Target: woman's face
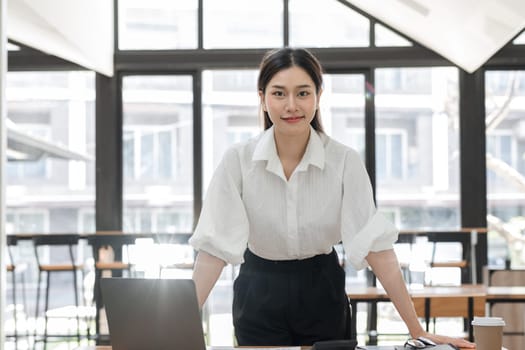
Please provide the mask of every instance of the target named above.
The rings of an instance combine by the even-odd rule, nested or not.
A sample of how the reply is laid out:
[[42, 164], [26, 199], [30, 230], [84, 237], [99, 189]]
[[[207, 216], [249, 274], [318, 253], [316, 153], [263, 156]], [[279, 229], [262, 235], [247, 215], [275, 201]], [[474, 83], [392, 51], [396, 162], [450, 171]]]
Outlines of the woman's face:
[[316, 93], [316, 88], [314, 82], [306, 72], [301, 67], [293, 66], [275, 74], [268, 83], [264, 93], [259, 92], [262, 107], [264, 111], [268, 112], [270, 118], [274, 125], [274, 130], [276, 134], [281, 134], [289, 136], [296, 136], [309, 131], [311, 122], [318, 107], [320, 95]]

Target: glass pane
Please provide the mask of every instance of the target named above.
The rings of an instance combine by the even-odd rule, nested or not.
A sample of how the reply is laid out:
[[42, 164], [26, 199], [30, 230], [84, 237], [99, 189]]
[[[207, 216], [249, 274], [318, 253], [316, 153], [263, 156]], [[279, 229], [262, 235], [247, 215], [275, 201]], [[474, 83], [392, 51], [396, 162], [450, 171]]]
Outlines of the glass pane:
[[[123, 110], [124, 114], [123, 131], [124, 199], [124, 231], [129, 232], [191, 233], [193, 216], [193, 109], [192, 76], [128, 76], [123, 78]], [[165, 217], [166, 215], [178, 218], [167, 225]]]
[[198, 0], [152, 0], [148, 1], [134, 0], [118, 0], [118, 31], [119, 49], [123, 50], [142, 49], [197, 49], [198, 27], [197, 15], [198, 11]]
[[8, 233], [45, 233], [76, 232], [82, 226], [94, 225], [94, 217], [87, 217], [81, 222], [82, 212], [94, 212], [95, 190], [95, 98], [94, 86], [95, 74], [91, 72], [64, 71], [66, 72], [8, 72], [6, 90], [7, 98], [7, 172], [6, 203], [12, 219], [7, 226]]
[[412, 46], [411, 42], [400, 35], [380, 24], [375, 24], [375, 45], [378, 47], [393, 47]]
[[525, 45], [525, 32], [522, 32], [513, 42], [513, 44], [518, 45]]
[[224, 153], [232, 144], [246, 140], [256, 135], [263, 130], [259, 121], [259, 101], [257, 91], [257, 70], [209, 70], [203, 72], [203, 144], [204, 190], [206, 188], [216, 167], [221, 160]]
[[525, 161], [525, 109], [520, 101], [525, 98], [525, 71], [487, 71], [485, 77], [486, 105], [486, 130], [487, 204], [489, 230], [488, 239], [488, 253], [489, 265], [504, 267], [506, 263], [510, 263], [513, 267], [525, 267], [525, 259], [522, 253], [522, 245], [519, 240], [509, 239], [513, 234], [523, 237], [523, 232], [525, 212]]
[[283, 17], [282, 0], [224, 0], [220, 1], [212, 0], [203, 0], [204, 12], [204, 48], [208, 49], [217, 48], [270, 48], [282, 46], [283, 40]]
[[400, 229], [418, 229], [422, 228], [439, 229], [458, 228], [460, 223], [459, 181], [458, 85], [457, 68], [389, 68], [376, 70], [376, 165], [377, 201], [379, 209], [386, 212]]
[[365, 158], [365, 134], [364, 119], [365, 109], [364, 76], [360, 74], [325, 74], [323, 77], [323, 92], [320, 101], [322, 121], [326, 133], [338, 141], [358, 151], [362, 158], [363, 163]]
[[[323, 127], [327, 135], [344, 144], [356, 150], [360, 154], [364, 163], [365, 160], [365, 82], [364, 75], [360, 74], [323, 74], [323, 92], [320, 99], [321, 117]], [[366, 284], [365, 270], [356, 271], [350, 264], [345, 264], [346, 277], [348, 282], [352, 284]]]
[[316, 47], [364, 47], [369, 46], [369, 20], [353, 10], [337, 1], [333, 0], [317, 1], [319, 0], [289, 0], [290, 24], [290, 44], [293, 46]]
[[8, 52], [9, 51], [19, 51], [20, 49], [20, 47], [19, 46], [8, 42], [7, 45]]

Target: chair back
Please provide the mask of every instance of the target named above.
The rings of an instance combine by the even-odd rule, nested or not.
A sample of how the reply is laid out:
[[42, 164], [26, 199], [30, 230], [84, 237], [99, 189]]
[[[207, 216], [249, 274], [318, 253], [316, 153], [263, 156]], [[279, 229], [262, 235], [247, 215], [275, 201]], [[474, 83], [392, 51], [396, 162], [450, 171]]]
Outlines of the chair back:
[[[44, 234], [40, 235], [36, 235], [32, 238], [36, 260], [39, 268], [44, 264], [51, 264], [56, 263], [65, 264], [63, 263], [71, 264], [71, 266], [75, 265], [76, 260], [76, 256], [74, 252], [74, 247], [78, 245], [80, 237], [78, 234]], [[43, 257], [44, 247], [49, 248], [49, 256], [44, 261]], [[68, 252], [64, 254], [63, 250]]]
[[6, 234], [6, 242], [7, 254], [8, 260], [6, 264], [8, 268], [9, 271], [14, 269], [14, 262], [12, 248], [13, 246], [17, 245], [18, 238], [14, 235], [12, 235], [8, 234], [7, 236]]

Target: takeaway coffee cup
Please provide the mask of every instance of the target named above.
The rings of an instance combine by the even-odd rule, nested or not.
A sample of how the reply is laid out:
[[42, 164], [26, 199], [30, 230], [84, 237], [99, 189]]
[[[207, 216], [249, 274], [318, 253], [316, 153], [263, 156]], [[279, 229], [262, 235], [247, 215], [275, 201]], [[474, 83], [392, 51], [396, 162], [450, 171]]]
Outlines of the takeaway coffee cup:
[[500, 317], [474, 317], [472, 323], [475, 341], [477, 350], [502, 350], [502, 344], [503, 328], [505, 325], [505, 321]]

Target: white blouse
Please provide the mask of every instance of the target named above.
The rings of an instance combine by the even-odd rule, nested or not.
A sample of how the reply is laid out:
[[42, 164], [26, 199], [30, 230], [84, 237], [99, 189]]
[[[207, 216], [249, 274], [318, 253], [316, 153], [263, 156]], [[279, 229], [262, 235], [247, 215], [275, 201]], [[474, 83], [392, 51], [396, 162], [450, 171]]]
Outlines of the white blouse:
[[304, 156], [287, 181], [276, 149], [272, 127], [254, 139], [235, 145], [226, 152], [210, 183], [196, 229], [189, 243], [197, 250], [203, 250], [229, 263], [238, 264], [243, 262], [243, 254], [247, 246], [255, 255], [272, 260], [306, 259], [315, 255], [330, 253], [333, 246], [342, 241], [348, 261], [357, 269], [368, 266], [365, 258], [370, 251], [379, 251], [392, 248], [398, 236], [398, 230], [376, 210], [368, 175], [356, 151], [312, 129]]

